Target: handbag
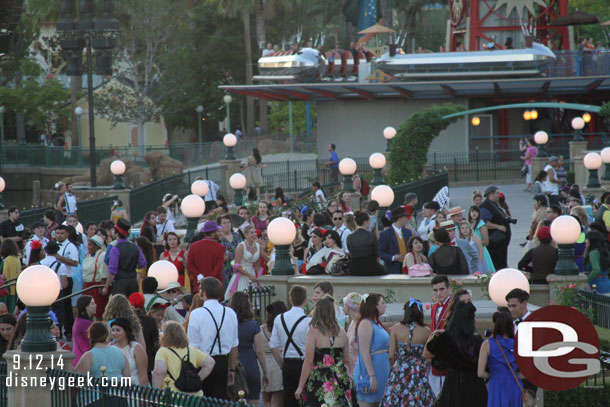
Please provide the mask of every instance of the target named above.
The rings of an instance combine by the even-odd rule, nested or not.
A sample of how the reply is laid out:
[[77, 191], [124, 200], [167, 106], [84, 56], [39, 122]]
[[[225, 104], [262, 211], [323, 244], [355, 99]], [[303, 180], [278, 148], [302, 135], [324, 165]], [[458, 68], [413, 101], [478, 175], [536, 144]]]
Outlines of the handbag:
[[333, 276], [345, 276], [349, 274], [350, 258], [346, 257], [344, 258], [339, 259], [332, 264], [330, 268], [329, 274]]
[[245, 369], [239, 360], [236, 367], [235, 374], [234, 383], [230, 386], [227, 387], [227, 399], [234, 401], [238, 401], [240, 398], [238, 393], [243, 390], [245, 394], [243, 399], [247, 399], [249, 392], [247, 382], [247, 378]]
[[503, 357], [509, 368], [521, 392], [523, 407], [536, 407], [536, 396], [532, 390], [524, 389], [521, 383], [518, 379], [515, 373], [504, 352], [500, 343], [495, 336], [494, 338], [501, 352]]

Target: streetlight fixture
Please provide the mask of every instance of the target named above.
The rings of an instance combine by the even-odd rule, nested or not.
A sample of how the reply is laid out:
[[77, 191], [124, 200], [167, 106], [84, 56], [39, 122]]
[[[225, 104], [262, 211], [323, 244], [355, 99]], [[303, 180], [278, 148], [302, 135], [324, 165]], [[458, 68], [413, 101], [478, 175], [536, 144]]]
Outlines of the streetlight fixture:
[[558, 244], [558, 260], [555, 269], [555, 274], [560, 275], [579, 275], [579, 269], [574, 260], [574, 244], [579, 238], [582, 232], [580, 224], [575, 218], [569, 215], [563, 215], [556, 218], [551, 225], [551, 233], [552, 239]]
[[537, 132], [536, 132], [534, 136], [534, 140], [536, 144], [540, 146], [539, 153], [538, 155], [541, 157], [547, 157], [548, 155], [546, 149], [546, 144], [548, 143], [549, 137], [547, 132], [541, 130]]
[[224, 95], [223, 100], [226, 106], [226, 130], [229, 134], [231, 130], [230, 119], [230, 103], [232, 102], [232, 98], [229, 94], [225, 94], [227, 95]]
[[536, 120], [538, 117], [538, 113], [535, 109], [530, 111], [530, 116], [532, 120]]
[[585, 125], [585, 121], [580, 117], [576, 117], [572, 119], [571, 124], [572, 128], [574, 129], [575, 133], [574, 141], [584, 141], [584, 139], [582, 135], [582, 129], [583, 129]]
[[230, 133], [227, 133], [223, 138], [223, 143], [226, 147], [225, 160], [234, 160], [236, 159], [233, 148], [237, 143], [237, 138], [234, 134]]
[[16, 287], [17, 294], [20, 300], [27, 306], [27, 311], [26, 332], [21, 345], [21, 352], [51, 352], [57, 350], [57, 345], [50, 329], [51, 322], [50, 317], [50, 308], [54, 301], [58, 298], [60, 291], [60, 281], [57, 275], [51, 268], [41, 265], [35, 265], [27, 268], [21, 272], [17, 280]]
[[531, 112], [527, 110], [523, 113], [523, 119], [527, 121], [531, 120], [532, 116], [531, 117]]
[[77, 160], [77, 162], [79, 165], [83, 163], [83, 153], [81, 125], [81, 116], [83, 113], [83, 109], [79, 106], [74, 109], [74, 112], [77, 117], [77, 128], [78, 144], [79, 150]]
[[203, 180], [197, 180], [192, 183], [191, 188], [191, 193], [195, 195], [197, 195], [203, 197], [208, 194], [209, 190], [209, 187], [207, 183]]
[[6, 184], [5, 180], [1, 177], [0, 178], [0, 210], [4, 209], [4, 207], [1, 201], [1, 195], [4, 190], [5, 190]]
[[198, 115], [198, 138], [199, 146], [201, 146], [202, 140], [202, 114], [204, 109], [202, 105], [198, 105], [195, 109]]
[[183, 214], [187, 219], [187, 232], [185, 238], [185, 242], [190, 243], [194, 235], [195, 230], [200, 217], [202, 216], [205, 211], [205, 203], [203, 199], [199, 196], [192, 194], [187, 196], [182, 200], [180, 208]]
[[479, 117], [478, 116], [474, 116], [471, 121], [472, 125], [475, 126], [479, 126], [481, 121]]
[[515, 288], [519, 288], [529, 293], [530, 291], [530, 285], [524, 274], [520, 270], [509, 268], [505, 268], [494, 273], [489, 281], [488, 288], [489, 296], [496, 305], [500, 307], [507, 307], [507, 302], [505, 298], [508, 293]]
[[369, 158], [369, 164], [374, 170], [374, 174], [373, 178], [371, 182], [374, 185], [381, 185], [384, 181], [382, 175], [382, 170], [386, 164], [386, 158], [384, 154], [380, 153], [373, 153]]
[[382, 230], [382, 218], [385, 214], [386, 208], [390, 207], [394, 201], [394, 194], [393, 189], [386, 185], [377, 185], [371, 192], [371, 200], [377, 201], [379, 205], [378, 212], [378, 220], [377, 224], [379, 230]]
[[100, 0], [98, 4], [99, 18], [95, 16], [95, 4], [93, 0], [78, 0], [78, 19], [76, 0], [62, 0], [60, 10], [61, 16], [56, 25], [56, 30], [60, 38], [59, 45], [67, 54], [67, 61], [66, 73], [70, 76], [82, 77], [82, 49], [86, 48], [89, 135], [90, 169], [91, 186], [95, 188], [97, 183], [96, 174], [96, 155], [94, 125], [93, 69], [93, 55], [92, 48], [95, 49], [95, 70], [97, 75], [112, 75], [112, 49], [117, 45], [117, 38], [120, 31], [120, 24], [113, 14], [114, 9], [112, 0]]
[[230, 177], [229, 182], [230, 186], [234, 191], [234, 204], [238, 207], [242, 205], [243, 197], [242, 191], [246, 185], [246, 178], [243, 174], [239, 173], [235, 173]]
[[126, 170], [126, 164], [121, 160], [115, 160], [110, 164], [110, 169], [111, 173], [115, 176], [115, 181], [112, 189], [121, 190], [125, 188], [122, 177]]
[[589, 123], [591, 121], [592, 117], [590, 113], [584, 113], [582, 116], [582, 118], [585, 123]]
[[349, 158], [343, 158], [339, 163], [339, 169], [340, 173], [344, 176], [343, 187], [342, 191], [349, 192], [355, 192], [352, 183], [352, 175], [356, 172], [357, 168], [357, 164], [353, 159]]
[[3, 114], [5, 110], [3, 106], [0, 106], [0, 171], [5, 160], [4, 139], [4, 123]]
[[386, 127], [383, 131], [383, 135], [384, 137], [387, 141], [386, 152], [390, 152], [391, 148], [391, 142], [394, 137], [395, 137], [396, 133], [396, 129], [393, 127]]
[[151, 265], [147, 273], [148, 277], [153, 277], [157, 280], [158, 284], [158, 290], [163, 290], [167, 288], [171, 282], [178, 282], [178, 270], [174, 264], [166, 260], [158, 260]]
[[598, 174], [598, 170], [602, 165], [602, 158], [599, 153], [592, 152], [585, 155], [584, 160], [583, 158], [585, 168], [589, 169], [589, 177], [588, 182], [586, 186], [588, 188], [597, 188], [601, 187], [599, 180]]
[[605, 172], [603, 178], [602, 176], [602, 180], [606, 181], [610, 181], [610, 147], [605, 147], [607, 148], [602, 149], [600, 155], [602, 159], [602, 161], [605, 165]]
[[294, 267], [291, 263], [290, 254], [290, 247], [296, 236], [296, 229], [294, 224], [289, 218], [279, 217], [270, 222], [267, 229], [267, 233], [270, 241], [274, 244], [275, 250], [275, 262], [272, 271], [272, 275], [294, 275]]

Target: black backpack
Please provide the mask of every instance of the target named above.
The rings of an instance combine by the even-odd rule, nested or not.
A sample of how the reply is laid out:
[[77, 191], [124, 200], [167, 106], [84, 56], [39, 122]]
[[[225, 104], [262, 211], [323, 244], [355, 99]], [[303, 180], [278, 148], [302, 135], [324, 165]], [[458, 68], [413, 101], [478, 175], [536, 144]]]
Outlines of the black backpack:
[[173, 377], [168, 369], [168, 373], [171, 379], [174, 380], [174, 385], [179, 391], [191, 393], [202, 390], [202, 382], [198, 374], [198, 371], [190, 361], [190, 350], [187, 346], [187, 351], [186, 358], [181, 358], [172, 348], [167, 348], [174, 353], [177, 357], [181, 359], [181, 367], [179, 375], [177, 379]]

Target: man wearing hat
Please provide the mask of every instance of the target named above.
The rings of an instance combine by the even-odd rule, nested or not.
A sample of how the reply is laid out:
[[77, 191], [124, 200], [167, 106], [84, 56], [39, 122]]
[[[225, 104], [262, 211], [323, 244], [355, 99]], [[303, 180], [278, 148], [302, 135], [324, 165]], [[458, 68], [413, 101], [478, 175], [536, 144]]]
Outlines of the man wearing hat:
[[553, 275], [558, 258], [558, 254], [557, 249], [551, 245], [552, 240], [551, 236], [550, 227], [546, 226], [542, 226], [538, 230], [536, 235], [540, 242], [540, 245], [528, 251], [518, 263], [518, 269], [532, 273], [531, 276], [532, 283], [539, 284], [548, 284], [546, 278], [549, 274]]
[[[423, 214], [424, 218], [420, 224], [417, 230], [418, 234], [427, 245], [428, 237], [429, 233], [433, 230], [436, 224], [435, 223], [436, 213], [440, 210], [440, 206], [438, 202], [434, 201], [428, 201], [423, 206]], [[427, 248], [425, 248], [425, 252], [427, 252]]]
[[454, 225], [458, 225], [462, 222], [464, 210], [459, 206], [451, 208], [450, 207], [448, 214], [449, 218], [456, 224]]
[[[224, 264], [225, 248], [219, 241], [219, 232], [220, 228], [215, 221], [206, 221], [201, 229], [204, 236], [202, 240], [192, 243], [188, 251], [187, 266], [190, 275], [194, 277], [201, 273], [205, 277], [213, 277], [223, 282], [222, 269]], [[193, 294], [199, 290], [198, 283], [194, 283], [192, 286]]]
[[121, 218], [113, 228], [118, 237], [115, 246], [109, 249], [110, 251], [108, 266], [108, 277], [106, 281], [105, 286], [102, 290], [102, 295], [108, 295], [112, 285], [112, 294], [122, 294], [128, 297], [133, 293], [139, 291], [139, 287], [137, 279], [136, 268], [145, 268], [147, 264], [146, 260], [142, 252], [138, 246], [128, 240], [129, 232], [132, 225], [126, 220]]
[[[82, 265], [83, 287], [85, 289], [92, 286], [105, 284], [108, 274], [107, 266], [104, 262], [104, 242], [100, 236], [95, 235], [88, 239], [87, 244], [88, 253], [85, 258]], [[99, 289], [94, 289], [87, 292], [87, 294], [91, 295], [97, 305], [96, 312], [96, 317], [100, 321], [108, 301], [108, 296], [102, 295]]]
[[485, 199], [480, 207], [481, 217], [486, 223], [489, 233], [489, 242], [488, 249], [496, 270], [500, 270], [507, 267], [507, 261], [508, 247], [511, 235], [510, 225], [506, 218], [506, 213], [498, 204], [500, 194], [497, 186], [490, 186], [485, 191], [484, 195]]
[[380, 256], [384, 263], [389, 274], [401, 274], [403, 261], [407, 253], [407, 243], [413, 233], [406, 228], [407, 216], [404, 207], [396, 207], [391, 212], [392, 227], [381, 232], [378, 239]]
[[547, 165], [544, 169], [548, 174], [547, 179], [545, 182], [546, 192], [549, 196], [550, 204], [559, 204], [559, 188], [561, 184], [557, 177], [557, 173], [555, 169], [558, 165], [559, 160], [557, 156], [551, 156]]
[[449, 246], [456, 246], [460, 248], [467, 262], [469, 273], [473, 274], [479, 270], [479, 261], [478, 250], [474, 247], [467, 241], [463, 239], [456, 238], [456, 232], [458, 228], [457, 224], [452, 220], [441, 222], [440, 226], [448, 232], [450, 240]]
[[45, 230], [47, 226], [41, 221], [37, 221], [33, 224], [32, 228], [34, 235], [27, 243], [25, 248], [26, 250], [26, 259], [25, 264], [29, 264], [30, 256], [32, 248], [31, 247], [31, 243], [35, 241], [40, 241], [44, 250], [49, 241], [44, 235]]

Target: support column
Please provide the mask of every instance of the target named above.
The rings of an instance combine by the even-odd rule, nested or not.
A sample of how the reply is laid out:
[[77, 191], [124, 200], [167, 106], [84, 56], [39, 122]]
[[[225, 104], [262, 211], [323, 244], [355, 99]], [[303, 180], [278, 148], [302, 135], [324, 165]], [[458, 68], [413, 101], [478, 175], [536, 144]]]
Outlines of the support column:
[[360, 210], [361, 208], [361, 197], [362, 195], [358, 192], [352, 192], [354, 193], [350, 193], [350, 207], [353, 211]]
[[[582, 157], [584, 157], [586, 151], [588, 143], [585, 141], [569, 141], [569, 148], [570, 170], [576, 172], [575, 166], [574, 164], [579, 156], [581, 163], [582, 163]], [[578, 185], [584, 185], [583, 183]], [[578, 181], [575, 182], [578, 183]]]
[[241, 160], [220, 160], [221, 170], [221, 181], [220, 186], [225, 195], [227, 202], [232, 202], [234, 196], [234, 192], [229, 183], [230, 176], [236, 173], [240, 172]]

